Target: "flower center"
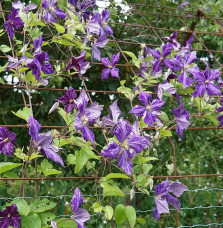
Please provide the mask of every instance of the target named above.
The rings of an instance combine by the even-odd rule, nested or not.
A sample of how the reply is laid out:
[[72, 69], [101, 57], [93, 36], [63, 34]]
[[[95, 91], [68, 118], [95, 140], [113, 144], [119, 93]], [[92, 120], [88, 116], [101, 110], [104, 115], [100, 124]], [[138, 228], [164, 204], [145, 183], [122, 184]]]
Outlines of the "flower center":
[[164, 57], [161, 57], [160, 60], [164, 60]]
[[207, 80], [206, 79], [205, 84], [209, 84], [209, 80]]
[[100, 24], [102, 24], [102, 26], [108, 25], [106, 24], [108, 23], [104, 21]]
[[7, 142], [5, 143], [9, 142], [9, 140], [7, 137], [5, 140], [4, 138], [4, 142]]
[[112, 68], [112, 65], [109, 65], [108, 68]]
[[150, 105], [147, 105], [146, 108], [147, 110], [152, 111]]
[[155, 197], [160, 200], [163, 198], [161, 197], [163, 196], [159, 195]]
[[11, 216], [10, 212], [7, 216], [9, 219]]
[[185, 65], [184, 68], [186, 70], [190, 68], [190, 65]]
[[122, 144], [122, 148], [124, 148], [128, 150], [129, 148], [128, 143], [128, 139], [126, 139]]
[[74, 103], [75, 102], [74, 99], [70, 99], [69, 102], [70, 103]]
[[84, 115], [81, 117], [81, 121], [84, 123], [87, 123], [88, 119], [86, 115]]

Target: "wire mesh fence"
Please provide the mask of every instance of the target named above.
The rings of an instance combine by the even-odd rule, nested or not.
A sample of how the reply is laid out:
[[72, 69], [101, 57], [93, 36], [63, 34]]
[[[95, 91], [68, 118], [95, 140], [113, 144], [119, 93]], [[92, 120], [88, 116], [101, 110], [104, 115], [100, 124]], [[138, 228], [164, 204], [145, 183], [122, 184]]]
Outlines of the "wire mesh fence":
[[[130, 3], [125, 13], [131, 15], [138, 17], [138, 23], [132, 21], [128, 18], [120, 22], [110, 22], [109, 24], [115, 28], [121, 29], [114, 32], [119, 35], [109, 40], [115, 50], [121, 52], [123, 62], [117, 65], [124, 72], [129, 72], [133, 75], [136, 75], [136, 67], [131, 64], [123, 50], [126, 50], [131, 45], [139, 47], [144, 44], [149, 47], [154, 48], [159, 47], [163, 41], [162, 36], [169, 36], [171, 32], [178, 32], [182, 45], [186, 41], [191, 34], [194, 34], [196, 45], [192, 46], [192, 50], [198, 51], [202, 58], [202, 53], [208, 53], [213, 65], [219, 67], [222, 71], [222, 65], [219, 59], [219, 55], [223, 52], [218, 45], [214, 45], [216, 50], [213, 49], [213, 45], [205, 36], [219, 37], [223, 37], [222, 26], [222, 18], [211, 15], [206, 16], [200, 9], [183, 10], [164, 6], [146, 4], [136, 4]], [[137, 191], [134, 198], [130, 203], [134, 205], [139, 216], [143, 215], [149, 223], [144, 226], [139, 227], [223, 227], [223, 196], [222, 192], [223, 190], [222, 186], [217, 186], [213, 188], [198, 188], [185, 192], [182, 197], [182, 203], [180, 212], [170, 213], [172, 214], [163, 216], [160, 222], [156, 223], [152, 218], [152, 214], [155, 206], [153, 198], [145, 195]], [[167, 177], [170, 179], [177, 179], [186, 178], [185, 184], [191, 178], [209, 178], [210, 180], [215, 177], [220, 179], [223, 175], [223, 172], [217, 173], [197, 173], [188, 175], [177, 172], [177, 161], [181, 159], [180, 155], [173, 148], [174, 175], [162, 176], [153, 176], [154, 179], [164, 179]], [[42, 91], [59, 92], [65, 92], [67, 88], [28, 87], [20, 82], [18, 83], [10, 83], [0, 86], [1, 90], [12, 90], [21, 94], [22, 99], [26, 101], [26, 96], [27, 90], [32, 90], [37, 93]], [[19, 178], [1, 177], [0, 181], [39, 181], [63, 181], [76, 180], [85, 181], [98, 179], [102, 178], [93, 175], [87, 176], [57, 177], [27, 177]], [[60, 201], [58, 205], [60, 213], [57, 217], [69, 217], [69, 214], [64, 214], [64, 208], [66, 205], [66, 200], [70, 200], [72, 196], [68, 194], [56, 195], [58, 196], [42, 195], [40, 191], [36, 193], [36, 197], [29, 196], [24, 196], [23, 198], [31, 201], [36, 198], [49, 198]], [[87, 75], [81, 83], [91, 98], [93, 93], [104, 95], [111, 94], [120, 96], [121, 92], [109, 90], [88, 89], [87, 82], [92, 79]], [[216, 130], [221, 132], [223, 127], [208, 126], [201, 126], [189, 127], [188, 131], [197, 131]], [[219, 31], [206, 31], [204, 24], [211, 22], [219, 26]], [[19, 124], [1, 124], [0, 126], [5, 126], [11, 128], [27, 128], [29, 125]], [[53, 126], [43, 125], [42, 128], [51, 129], [66, 129], [68, 126]], [[169, 21], [169, 25], [174, 20], [173, 28], [161, 27], [164, 20]], [[15, 198], [0, 196], [0, 205], [4, 202], [15, 199]], [[96, 195], [82, 195], [91, 203], [91, 198], [100, 197], [100, 193]], [[92, 68], [97, 67], [101, 67], [102, 63], [96, 62], [90, 62]], [[60, 62], [68, 63], [62, 59], [49, 60], [55, 63]], [[51, 39], [52, 34], [43, 34], [44, 39]], [[114, 197], [114, 206], [121, 203], [118, 198]], [[4, 21], [5, 15], [11, 12], [9, 11], [1, 10]], [[7, 60], [7, 56], [0, 56], [3, 61]], [[151, 127], [143, 130], [156, 130]], [[92, 127], [92, 128], [101, 130], [100, 127]], [[91, 214], [92, 217], [97, 217], [97, 214]], [[128, 198], [128, 192], [123, 202]], [[128, 36], [131, 33], [135, 35], [132, 37]], [[143, 208], [146, 201], [147, 208]], [[81, 92], [77, 88], [76, 92]], [[28, 106], [25, 101], [24, 106]], [[139, 203], [143, 201], [143, 206]], [[184, 97], [189, 96], [185, 94]], [[174, 211], [176, 209], [169, 209]]]

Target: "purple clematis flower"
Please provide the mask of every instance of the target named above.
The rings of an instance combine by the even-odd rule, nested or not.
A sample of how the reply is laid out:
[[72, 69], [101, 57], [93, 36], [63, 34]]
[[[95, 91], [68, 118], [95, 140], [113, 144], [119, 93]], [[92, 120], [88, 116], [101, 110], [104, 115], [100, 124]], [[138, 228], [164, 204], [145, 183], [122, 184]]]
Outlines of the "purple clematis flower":
[[62, 159], [58, 153], [59, 149], [59, 148], [53, 145], [53, 138], [52, 138], [50, 133], [39, 133], [41, 129], [41, 125], [39, 124], [37, 120], [35, 120], [31, 115], [29, 118], [29, 133], [32, 138], [34, 141], [34, 146], [36, 149], [38, 151], [44, 155], [51, 160], [59, 164], [64, 167], [64, 164]]
[[81, 131], [82, 133], [83, 138], [90, 141], [91, 142], [93, 146], [95, 146], [94, 142], [95, 138], [94, 133], [89, 129], [88, 125], [91, 124], [91, 125], [100, 117], [102, 109], [103, 109], [103, 105], [99, 105], [97, 102], [93, 102], [90, 107], [87, 108], [88, 103], [89, 99], [84, 89], [82, 91], [77, 100], [77, 105], [78, 111], [74, 126], [77, 130]]
[[170, 45], [169, 43], [162, 46], [162, 53], [158, 50], [154, 50], [150, 49], [150, 51], [152, 55], [154, 58], [153, 71], [153, 75], [158, 75], [159, 77], [162, 72], [162, 65], [164, 64], [166, 68], [170, 68], [169, 65], [169, 60], [165, 58], [171, 53], [171, 43]]
[[86, 221], [90, 220], [90, 214], [85, 210], [80, 208], [81, 204], [83, 204], [83, 200], [82, 195], [79, 188], [76, 188], [75, 192], [74, 190], [74, 195], [72, 199], [71, 200], [71, 206], [74, 213], [75, 214], [70, 217], [76, 221], [77, 225], [78, 228], [85, 228], [84, 224], [85, 224]]
[[14, 132], [8, 131], [6, 127], [0, 127], [0, 154], [3, 153], [6, 155], [11, 156], [13, 155], [14, 143], [15, 145], [16, 138], [16, 134]]
[[[219, 123], [218, 127], [222, 127], [223, 125], [223, 115], [221, 115], [217, 118], [219, 122]], [[216, 109], [216, 111], [220, 113], [221, 112], [223, 112], [223, 97], [221, 100], [222, 106]]]
[[187, 41], [186, 40], [186, 45], [181, 47], [180, 52], [179, 50], [178, 55], [182, 56], [183, 57], [191, 51], [191, 44], [193, 41], [194, 37], [193, 33]]
[[4, 70], [7, 71], [10, 69], [16, 69], [24, 63], [25, 63], [26, 59], [25, 55], [24, 57], [23, 55], [19, 60], [16, 58], [14, 58], [8, 55], [7, 58], [8, 56], [8, 60], [9, 64], [8, 64], [6, 69]]
[[86, 74], [86, 72], [89, 67], [89, 62], [84, 62], [86, 56], [86, 52], [84, 51], [81, 52], [79, 57], [76, 57], [72, 56], [72, 58], [68, 65], [65, 69], [66, 71], [72, 69], [74, 66], [78, 72], [79, 77], [81, 78], [81, 77], [85, 72]]
[[[109, 106], [109, 107], [111, 114], [111, 115], [109, 114], [106, 116], [102, 118], [103, 123], [104, 125], [112, 127], [110, 131], [111, 132], [113, 132], [118, 123], [119, 117], [121, 113], [120, 109], [117, 104], [118, 100], [114, 101], [112, 105]], [[111, 116], [112, 114], [112, 118], [111, 120]]]
[[105, 33], [111, 35], [113, 35], [113, 31], [112, 29], [107, 23], [110, 18], [110, 14], [109, 10], [103, 10], [101, 16], [100, 23], [103, 30], [104, 28]]
[[10, 15], [8, 15], [8, 22], [7, 20], [4, 24], [6, 28], [8, 34], [11, 40], [12, 40], [15, 33], [15, 29], [17, 29], [24, 25], [24, 24], [18, 14], [18, 11], [14, 8], [13, 7]]
[[198, 84], [195, 86], [195, 90], [193, 94], [193, 97], [197, 97], [197, 96], [201, 97], [202, 96], [207, 92], [207, 93], [209, 96], [216, 95], [220, 95], [221, 93], [220, 89], [218, 86], [214, 84], [216, 79], [218, 79], [220, 75], [220, 71], [218, 69], [214, 70], [209, 70], [209, 68], [207, 65], [206, 70], [205, 70], [201, 72], [196, 72], [198, 73], [194, 74], [194, 81]]
[[157, 97], [161, 100], [163, 96], [164, 91], [169, 92], [167, 93], [174, 95], [172, 94], [176, 94], [176, 90], [177, 91], [171, 83], [166, 82], [162, 84], [159, 84], [158, 89]]
[[70, 113], [73, 109], [77, 108], [77, 104], [75, 100], [75, 99], [77, 96], [75, 91], [72, 87], [71, 89], [68, 89], [64, 95], [64, 96], [58, 98], [57, 101], [58, 101], [65, 105], [65, 109], [66, 113]]
[[14, 2], [12, 3], [12, 7], [20, 11], [24, 12], [28, 14], [29, 12], [30, 11], [36, 9], [36, 7], [38, 6], [33, 3], [29, 4], [26, 6], [25, 7], [25, 3], [23, 3], [19, 0], [20, 1]]
[[161, 37], [170, 44], [171, 44], [171, 45], [174, 51], [175, 50], [179, 50], [180, 46], [180, 45], [176, 40], [178, 34], [176, 33], [178, 32], [174, 32], [174, 33], [169, 36], [171, 37]]
[[135, 114], [136, 116], [141, 117], [145, 116], [144, 121], [146, 123], [153, 127], [154, 127], [154, 122], [155, 124], [158, 120], [157, 116], [161, 115], [160, 114], [160, 112], [158, 111], [165, 103], [166, 102], [157, 98], [155, 99], [151, 102], [149, 101], [152, 99], [152, 95], [145, 92], [146, 91], [141, 91], [143, 92], [140, 92], [139, 96], [138, 96], [140, 101], [144, 106], [145, 107], [138, 105], [134, 106], [130, 112], [131, 113]]
[[48, 82], [41, 78], [40, 79], [41, 71], [45, 72], [43, 73], [45, 74], [49, 74], [54, 73], [54, 71], [50, 63], [49, 62], [49, 57], [47, 53], [43, 51], [41, 51], [40, 52], [43, 41], [42, 36], [41, 36], [37, 39], [35, 39], [33, 43], [34, 45], [35, 50], [34, 55], [34, 59], [29, 59], [25, 62], [27, 62], [27, 66], [32, 70], [33, 75], [34, 75], [36, 80], [38, 80], [43, 83], [42, 84], [46, 85]]
[[69, 0], [67, 1], [75, 7], [75, 11], [78, 15], [81, 21], [83, 16], [85, 22], [89, 19], [90, 15], [90, 11], [88, 10], [87, 9], [94, 6], [95, 4], [95, 0], [84, 0], [86, 1], [80, 0]]
[[140, 67], [137, 72], [137, 75], [141, 76], [142, 78], [147, 79], [146, 73], [148, 73], [149, 66], [149, 62], [147, 61], [143, 63], [140, 63]]
[[112, 158], [118, 158], [118, 166], [124, 170], [128, 175], [131, 175], [133, 166], [132, 162], [133, 158], [149, 145], [149, 140], [144, 137], [142, 137], [134, 133], [133, 134], [133, 129], [131, 125], [125, 120], [121, 119], [118, 123], [116, 128], [114, 132], [113, 132], [119, 142], [118, 145], [116, 142], [112, 141], [108, 144], [106, 148], [102, 150], [101, 156]]
[[183, 193], [185, 191], [189, 189], [186, 186], [179, 182], [175, 182], [169, 183], [168, 177], [167, 179], [159, 184], [155, 187], [155, 192], [156, 196], [155, 197], [155, 201], [156, 207], [154, 213], [153, 211], [153, 216], [157, 221], [159, 218], [161, 213], [168, 213], [169, 215], [169, 204], [178, 210], [180, 209], [181, 205], [179, 200], [168, 193], [173, 193], [176, 197], [180, 197]]
[[11, 206], [7, 206], [4, 210], [0, 211], [0, 227], [3, 228], [7, 228], [11, 227], [15, 228], [19, 228], [21, 224], [21, 217], [18, 212], [18, 208], [17, 208], [16, 204], [12, 204]]
[[179, 76], [178, 80], [183, 84], [183, 87], [184, 89], [190, 86], [192, 82], [191, 78], [188, 76], [188, 72], [189, 73], [193, 75], [197, 74], [199, 71], [199, 67], [198, 69], [197, 65], [192, 66], [191, 64], [195, 62], [197, 59], [195, 50], [185, 55], [184, 59], [180, 56], [178, 56], [174, 59], [170, 60], [171, 66], [170, 68], [175, 71], [183, 70], [182, 71], [182, 72]]
[[177, 124], [177, 133], [179, 134], [180, 138], [183, 138], [183, 130], [186, 130], [190, 124], [189, 120], [190, 116], [189, 112], [186, 109], [182, 110], [183, 109], [183, 105], [181, 101], [178, 108], [173, 109], [173, 113], [174, 113]]
[[106, 35], [102, 29], [99, 37], [100, 38], [95, 38], [94, 40], [94, 44], [92, 46], [92, 58], [100, 61], [101, 57], [101, 54], [99, 48], [104, 48], [108, 41], [108, 38], [107, 40]]
[[53, 22], [56, 23], [56, 20], [54, 16], [55, 16], [61, 19], [65, 18], [67, 15], [66, 13], [57, 7], [57, 4], [55, 0], [42, 0], [42, 7], [46, 9], [47, 11], [44, 16], [45, 20], [49, 22]]
[[121, 53], [117, 53], [117, 54], [112, 55], [111, 60], [110, 62], [109, 58], [101, 58], [101, 62], [104, 63], [102, 64], [108, 68], [103, 69], [102, 74], [102, 80], [108, 79], [110, 72], [112, 77], [119, 78], [119, 69], [118, 69], [114, 66], [119, 62], [120, 54]]

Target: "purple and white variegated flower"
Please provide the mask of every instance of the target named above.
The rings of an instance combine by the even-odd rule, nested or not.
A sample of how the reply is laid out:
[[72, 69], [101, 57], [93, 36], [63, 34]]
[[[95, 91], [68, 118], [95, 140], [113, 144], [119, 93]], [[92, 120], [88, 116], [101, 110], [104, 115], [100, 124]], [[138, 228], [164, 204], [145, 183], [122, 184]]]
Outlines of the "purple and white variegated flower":
[[180, 197], [183, 193], [183, 192], [188, 190], [188, 188], [186, 186], [179, 182], [175, 182], [169, 183], [168, 177], [167, 179], [159, 184], [155, 187], [155, 201], [156, 207], [154, 213], [153, 211], [153, 216], [157, 221], [159, 218], [161, 213], [170, 213], [169, 210], [169, 205], [173, 206], [175, 209], [180, 210], [181, 205], [179, 200], [168, 193], [173, 193], [176, 197]]
[[142, 63], [140, 63], [140, 67], [137, 72], [137, 75], [141, 76], [142, 78], [147, 79], [147, 76], [146, 75], [148, 71], [149, 67], [149, 63], [150, 62], [146, 61]]
[[12, 40], [15, 33], [15, 29], [17, 29], [24, 25], [24, 24], [18, 14], [18, 11], [14, 8], [13, 7], [10, 15], [8, 15], [8, 22], [7, 20], [4, 24], [6, 28], [6, 30], [8, 34], [10, 39]]
[[188, 76], [188, 72], [189, 73], [193, 75], [197, 74], [198, 71], [199, 73], [199, 67], [198, 69], [197, 65], [192, 65], [192, 63], [194, 63], [197, 59], [195, 50], [185, 55], [185, 57], [178, 56], [175, 58], [170, 60], [171, 67], [170, 67], [173, 71], [177, 71], [181, 70], [183, 72], [179, 75], [178, 80], [179, 82], [183, 84], [183, 87], [184, 89], [190, 86], [192, 82], [192, 79]]
[[154, 50], [150, 49], [150, 51], [153, 57], [154, 57], [153, 64], [153, 76], [161, 76], [162, 72], [162, 65], [164, 64], [166, 68], [170, 68], [169, 64], [169, 60], [165, 58], [171, 53], [171, 44], [169, 44], [169, 43], [162, 46], [162, 52], [161, 52], [158, 50]]
[[185, 109], [183, 109], [183, 105], [182, 102], [180, 102], [179, 107], [174, 109], [173, 110], [173, 114], [174, 112], [175, 119], [177, 123], [177, 133], [179, 134], [180, 138], [183, 138], [183, 131], [187, 129], [188, 128], [190, 124], [189, 120], [190, 116], [189, 112]]
[[97, 102], [93, 102], [90, 106], [89, 108], [88, 106], [87, 108], [89, 99], [84, 89], [82, 91], [77, 100], [77, 108], [78, 110], [76, 118], [74, 125], [74, 127], [78, 130], [82, 132], [82, 137], [86, 140], [88, 140], [93, 144], [91, 145], [95, 146], [94, 141], [95, 141], [95, 137], [93, 132], [89, 129], [88, 124], [93, 125], [96, 120], [100, 117], [102, 109], [103, 109], [103, 105], [99, 105]]
[[26, 6], [25, 6], [26, 4], [21, 2], [20, 0], [16, 2], [14, 2], [12, 3], [12, 7], [20, 11], [24, 12], [28, 14], [29, 12], [29, 11], [33, 10], [37, 8], [37, 7], [38, 6], [33, 3], [29, 4]]
[[216, 86], [214, 81], [218, 79], [220, 75], [220, 71], [217, 69], [213, 70], [209, 70], [209, 68], [207, 65], [206, 70], [205, 70], [201, 72], [196, 72], [198, 73], [194, 74], [194, 80], [197, 84], [196, 83], [194, 94], [193, 92], [193, 97], [197, 97], [197, 96], [201, 97], [202, 96], [206, 93], [210, 96], [215, 95], [219, 95], [221, 94], [220, 87]]
[[89, 29], [90, 33], [93, 33], [97, 35], [101, 35], [100, 34], [103, 30], [105, 33], [106, 34], [113, 35], [113, 31], [112, 29], [107, 23], [110, 17], [110, 13], [109, 10], [103, 10], [101, 15], [99, 12], [95, 12], [91, 19], [87, 24], [87, 28]]
[[[113, 132], [118, 123], [119, 117], [121, 113], [120, 109], [117, 104], [118, 102], [118, 100], [117, 100], [115, 101], [114, 101], [112, 105], [109, 106], [110, 111], [111, 113], [111, 115], [109, 114], [106, 116], [102, 118], [103, 124], [106, 126], [110, 126], [111, 128], [110, 132]], [[111, 120], [111, 116], [112, 114], [112, 118]]]
[[157, 97], [161, 100], [163, 96], [164, 91], [169, 92], [167, 93], [174, 95], [172, 94], [176, 94], [176, 90], [172, 84], [167, 82], [166, 82], [162, 84], [159, 84], [158, 89]]
[[106, 35], [102, 29], [100, 34], [99, 37], [100, 38], [94, 38], [94, 44], [92, 46], [92, 58], [100, 61], [101, 57], [100, 49], [98, 48], [104, 48], [108, 41], [108, 38], [107, 40]]
[[3, 153], [6, 155], [11, 156], [13, 155], [14, 143], [15, 145], [16, 138], [16, 134], [14, 132], [8, 131], [6, 127], [0, 127], [0, 154]]
[[37, 80], [44, 85], [47, 85], [48, 83], [49, 82], [45, 79], [41, 78], [40, 79], [41, 71], [45, 74], [50, 74], [54, 73], [54, 71], [50, 63], [49, 62], [49, 57], [47, 53], [43, 51], [41, 51], [40, 52], [43, 41], [42, 36], [41, 36], [37, 39], [35, 39], [33, 43], [35, 51], [34, 52], [34, 58], [32, 59], [28, 58], [26, 61], [28, 67], [32, 70], [32, 74], [34, 75], [36, 80]]
[[81, 78], [81, 77], [85, 72], [86, 74], [86, 72], [89, 67], [89, 62], [84, 62], [86, 57], [86, 53], [87, 52], [83, 51], [79, 54], [81, 55], [77, 57], [72, 56], [71, 60], [68, 65], [65, 69], [67, 72], [67, 70], [71, 70], [74, 66], [75, 68], [78, 72], [79, 77]]
[[83, 17], [84, 19], [85, 22], [89, 19], [90, 15], [90, 11], [88, 10], [87, 9], [94, 6], [95, 4], [95, 0], [84, 0], [86, 1], [80, 0], [68, 0], [68, 1], [72, 6], [73, 4], [74, 10], [75, 8], [75, 12], [79, 17], [81, 22]]
[[180, 46], [180, 45], [179, 41], [178, 43], [176, 39], [178, 34], [176, 33], [178, 32], [175, 32], [168, 37], [161, 37], [170, 44], [171, 44], [171, 45], [174, 51], [175, 50], [179, 50]]
[[45, 16], [44, 14], [44, 18], [47, 22], [51, 22], [56, 23], [56, 21], [55, 16], [60, 19], [66, 18], [67, 14], [59, 8], [57, 6], [56, 0], [42, 0], [42, 6], [46, 11]]
[[76, 188], [75, 192], [74, 190], [74, 195], [72, 199], [71, 200], [71, 207], [74, 214], [70, 217], [75, 220], [78, 228], [85, 228], [85, 225], [84, 225], [89, 219], [90, 221], [90, 214], [85, 210], [80, 208], [80, 207], [83, 203], [83, 200], [82, 195], [79, 188]]
[[104, 63], [102, 64], [108, 68], [103, 69], [102, 72], [102, 80], [104, 80], [108, 79], [110, 72], [112, 77], [119, 78], [119, 69], [114, 66], [119, 62], [120, 54], [121, 53], [117, 53], [117, 54], [112, 55], [111, 60], [107, 57], [108, 58], [101, 58], [101, 62]]
[[113, 132], [117, 139], [119, 143], [112, 141], [108, 144], [106, 148], [102, 150], [101, 156], [112, 158], [118, 158], [118, 166], [124, 170], [128, 175], [131, 175], [133, 166], [132, 161], [135, 156], [143, 151], [149, 144], [149, 142], [147, 138], [143, 137], [140, 136], [134, 133], [133, 134], [133, 129], [131, 125], [125, 120], [121, 119], [118, 123], [117, 126]]
[[160, 114], [159, 110], [165, 103], [166, 102], [157, 98], [151, 101], [152, 97], [152, 95], [145, 92], [146, 91], [141, 91], [138, 97], [140, 101], [144, 106], [137, 105], [132, 108], [130, 112], [130, 113], [134, 114], [139, 117], [143, 117], [144, 115], [144, 122], [153, 127], [154, 127], [154, 124], [160, 125], [161, 124], [159, 119], [157, 118]]
[[[219, 123], [218, 127], [222, 127], [223, 125], [223, 115], [221, 115], [216, 119], [220, 122]], [[223, 112], [223, 99], [222, 97], [221, 102], [222, 106], [216, 109], [217, 112], [219, 113]]]
[[178, 55], [183, 57], [191, 51], [191, 44], [193, 41], [194, 37], [193, 33], [187, 41], [186, 40], [186, 45], [181, 47], [180, 52], [179, 50]]
[[20, 228], [21, 224], [21, 216], [19, 214], [18, 209], [16, 205], [17, 204], [12, 204], [11, 206], [7, 206], [4, 210], [0, 211], [0, 227], [3, 228], [7, 228], [11, 227], [16, 228]]
[[58, 153], [59, 149], [59, 148], [53, 145], [53, 139], [51, 136], [50, 132], [48, 133], [39, 133], [41, 129], [41, 125], [39, 124], [37, 120], [35, 120], [31, 115], [29, 118], [29, 133], [32, 138], [34, 141], [34, 143], [33, 144], [35, 149], [44, 155], [49, 159], [59, 164], [64, 167], [64, 163], [62, 159]]
[[20, 65], [21, 67], [23, 63], [26, 63], [26, 59], [28, 59], [24, 56], [22, 56], [19, 60], [16, 58], [14, 58], [8, 55], [7, 58], [8, 56], [8, 60], [9, 64], [8, 64], [6, 69], [4, 70], [7, 71], [10, 69], [16, 69], [20, 67]]
[[75, 99], [77, 96], [75, 91], [72, 87], [71, 89], [69, 89], [65, 92], [64, 96], [58, 98], [57, 101], [61, 102], [64, 106], [65, 104], [65, 109], [66, 113], [70, 113], [73, 109], [77, 108], [77, 103]]

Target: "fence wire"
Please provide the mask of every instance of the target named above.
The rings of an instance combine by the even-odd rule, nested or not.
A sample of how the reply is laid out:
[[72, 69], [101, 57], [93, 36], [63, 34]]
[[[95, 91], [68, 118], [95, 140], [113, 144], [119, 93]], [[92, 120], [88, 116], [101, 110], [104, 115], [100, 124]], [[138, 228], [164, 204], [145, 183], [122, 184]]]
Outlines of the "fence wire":
[[[124, 28], [120, 31], [118, 39], [114, 37], [108, 41], [116, 45], [116, 50], [121, 52], [123, 58], [126, 63], [117, 64], [118, 67], [129, 69], [133, 75], [136, 75], [136, 69], [134, 65], [129, 62], [128, 58], [123, 51], [122, 45], [133, 45], [140, 46], [142, 42], [140, 42], [143, 32], [148, 39], [142, 39], [146, 46], [154, 48], [159, 47], [163, 42], [162, 37], [164, 33], [168, 36], [170, 32], [176, 32], [187, 36], [193, 34], [202, 48], [192, 48], [192, 50], [208, 53], [218, 67], [222, 70], [222, 65], [214, 55], [223, 53], [216, 44], [216, 50], [208, 48], [209, 43], [203, 40], [204, 35], [209, 35], [216, 37], [223, 36], [223, 32], [213, 32], [196, 29], [198, 27], [201, 20], [210, 21], [222, 27], [222, 22], [223, 18], [212, 15], [207, 16], [199, 9], [184, 10], [163, 6], [147, 4], [137, 4], [129, 3], [130, 9], [126, 12], [139, 17], [140, 23], [116, 22], [110, 22], [110, 26], [121, 26]], [[160, 223], [162, 227], [209, 227], [223, 227], [223, 204], [216, 204], [216, 198], [219, 202], [222, 195], [223, 188], [211, 188], [209, 189], [196, 189], [185, 192], [182, 196], [182, 206], [180, 212], [175, 215], [165, 215]], [[22, 91], [23, 101], [25, 96], [23, 92], [31, 89], [37, 91], [45, 90], [48, 91], [66, 91], [66, 88], [57, 88], [27, 87], [20, 83], [16, 84], [8, 84], [0, 86], [0, 89], [4, 90], [13, 89], [14, 91], [18, 90]], [[157, 227], [152, 218], [152, 213], [154, 209], [153, 197], [147, 197], [149, 207], [143, 210], [139, 209], [136, 204], [136, 197], [133, 198], [133, 203], [136, 208], [137, 214], [142, 214], [147, 216], [148, 222], [145, 227]], [[30, 181], [57, 180], [68, 180], [81, 179], [79, 180], [99, 179], [100, 177], [88, 176], [90, 177], [77, 177], [33, 178], [0, 178], [1, 181], [24, 180]], [[223, 177], [223, 174], [218, 173], [214, 174], [205, 174], [181, 175], [177, 174], [177, 167], [174, 167], [175, 171], [175, 176], [154, 176], [154, 179], [163, 179], [167, 177], [174, 179], [179, 178], [216, 177]], [[37, 198], [48, 198], [58, 200], [61, 208], [64, 208], [64, 199], [71, 200], [70, 189], [67, 194], [56, 196], [49, 196], [49, 195], [33, 197], [24, 196], [23, 198], [31, 201]], [[166, 28], [162, 27], [157, 18], [161, 21], [167, 18], [177, 20], [179, 27], [174, 28]], [[121, 95], [116, 91], [108, 91], [88, 90], [85, 83], [86, 79], [82, 83], [91, 98], [91, 93], [112, 94]], [[221, 130], [223, 128], [211, 127], [189, 127], [189, 130]], [[190, 221], [185, 221], [185, 215], [190, 213], [196, 211], [197, 215], [196, 220]], [[201, 204], [205, 197], [201, 194], [212, 194], [212, 202], [207, 204]], [[124, 37], [125, 30], [131, 31], [135, 34], [139, 33], [139, 37]], [[9, 125], [5, 124], [0, 126], [5, 126], [11, 128], [27, 128], [27, 125]], [[20, 198], [20, 197], [11, 198], [0, 196], [0, 206], [2, 202]], [[42, 126], [43, 128], [60, 129], [64, 129], [68, 126]], [[4, 10], [0, 7], [4, 21], [6, 14], [11, 12]], [[90, 62], [91, 66], [99, 67], [103, 64], [96, 62]], [[100, 195], [82, 195], [89, 200]], [[56, 218], [66, 217], [70, 217], [72, 214], [60, 214]], [[191, 29], [191, 25], [188, 25], [188, 21], [193, 24], [193, 20], [196, 20], [195, 28]], [[50, 34], [43, 34], [44, 38], [50, 39], [53, 36]], [[114, 207], [120, 202], [114, 196]], [[51, 60], [51, 62], [68, 62], [63, 60]], [[174, 164], [176, 164], [176, 160], [180, 159], [177, 154], [174, 158]], [[187, 197], [192, 196], [193, 201], [188, 201]], [[96, 217], [98, 214], [91, 213], [91, 217]], [[7, 59], [7, 56], [0, 56], [1, 59]], [[147, 128], [144, 130], [156, 130], [153, 128]], [[136, 192], [136, 195], [144, 195], [140, 192]], [[176, 211], [172, 207], [170, 211]], [[129, 193], [125, 193], [127, 198]], [[180, 95], [184, 97], [189, 95]], [[187, 202], [191, 203], [188, 206]], [[91, 127], [96, 129], [98, 127]], [[201, 222], [206, 221], [205, 224]], [[185, 28], [182, 30], [182, 26]], [[174, 226], [169, 225], [175, 224]]]

